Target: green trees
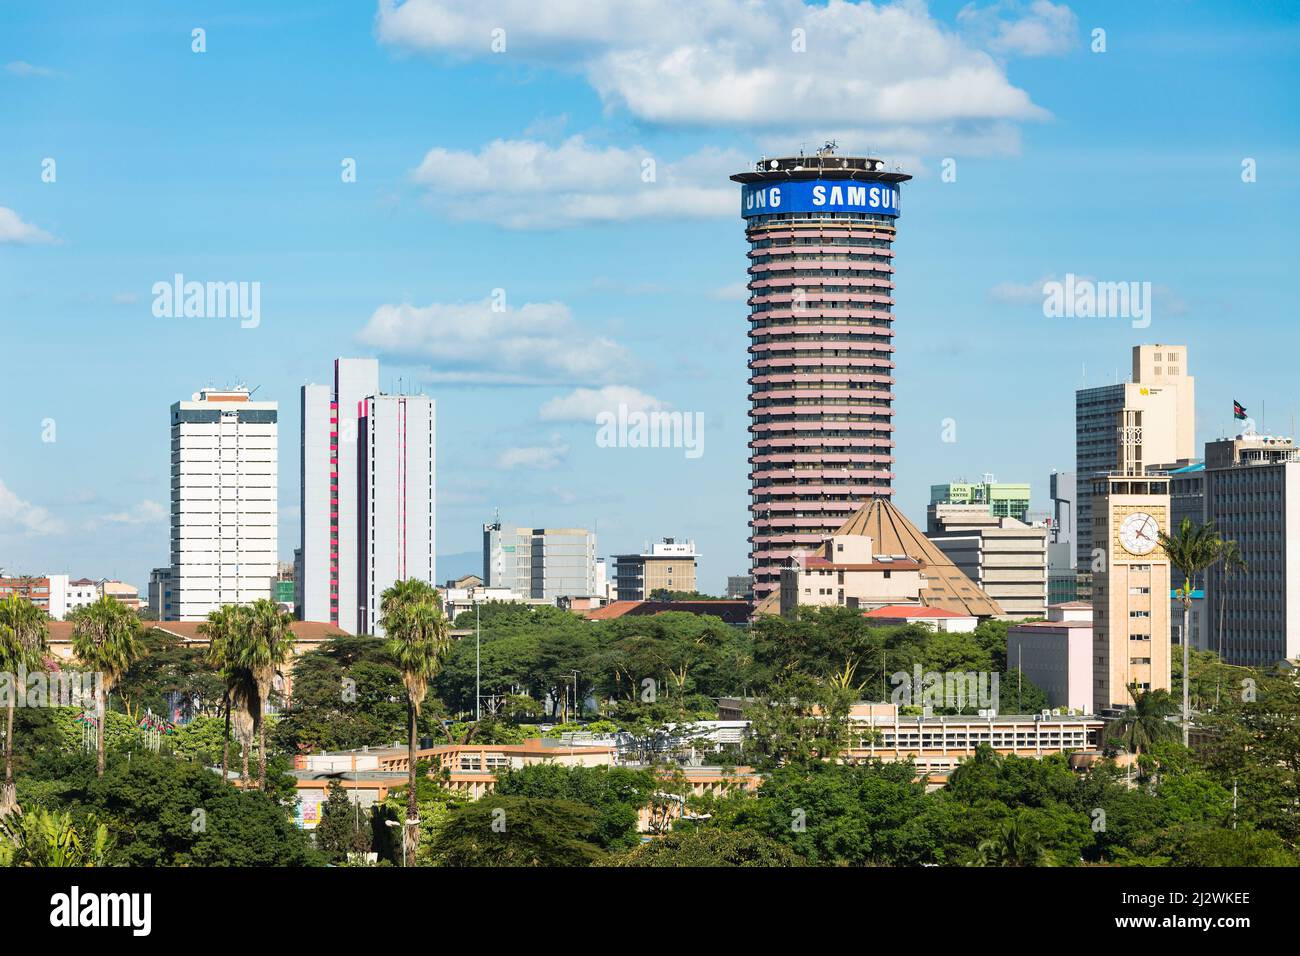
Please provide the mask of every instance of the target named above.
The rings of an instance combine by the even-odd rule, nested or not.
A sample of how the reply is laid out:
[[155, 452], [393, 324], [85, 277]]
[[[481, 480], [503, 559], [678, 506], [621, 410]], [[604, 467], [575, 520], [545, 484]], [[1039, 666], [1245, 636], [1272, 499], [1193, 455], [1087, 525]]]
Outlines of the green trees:
[[1177, 593], [1183, 605], [1182, 654], [1184, 680], [1182, 684], [1182, 733], [1184, 746], [1188, 746], [1190, 730], [1190, 687], [1187, 678], [1189, 674], [1190, 620], [1193, 579], [1223, 558], [1224, 545], [1212, 522], [1195, 526], [1190, 518], [1184, 518], [1174, 535], [1158, 532], [1159, 545], [1165, 552], [1171, 564], [1184, 578], [1184, 583]]
[[499, 773], [495, 792], [501, 796], [539, 798], [570, 801], [591, 808], [597, 814], [592, 840], [606, 850], [634, 847], [639, 840], [637, 825], [640, 810], [649, 803], [658, 786], [655, 775], [647, 770], [616, 767], [569, 767], [552, 764], [539, 764]]
[[1142, 692], [1135, 687], [1130, 689], [1134, 699], [1134, 706], [1112, 722], [1105, 730], [1107, 740], [1117, 740], [1131, 753], [1138, 755], [1150, 750], [1157, 743], [1170, 739], [1175, 733], [1167, 718], [1178, 711], [1176, 705], [1166, 690]]
[[274, 785], [265, 792], [235, 788], [204, 766], [138, 749], [129, 760], [119, 756], [109, 763], [103, 775], [98, 777], [95, 762], [82, 753], [42, 755], [20, 779], [20, 798], [24, 804], [38, 803], [71, 814], [78, 830], [87, 835], [91, 817], [106, 825], [112, 840], [104, 862], [111, 866], [298, 866], [319, 863], [306, 835], [294, 826]]
[[[223, 780], [228, 776], [229, 746], [233, 708], [238, 707], [243, 713], [247, 713], [247, 702], [254, 694], [253, 676], [239, 663], [240, 649], [246, 638], [248, 619], [245, 609], [236, 606], [226, 605], [209, 613], [206, 621], [199, 625], [199, 633], [208, 638], [207, 661], [217, 673], [222, 689], [222, 713], [224, 728], [221, 768]], [[243, 765], [245, 782], [248, 775], [248, 749], [245, 745]]]
[[357, 805], [351, 801], [343, 787], [336, 781], [331, 781], [327, 793], [327, 798], [322, 807], [321, 817], [314, 832], [317, 847], [332, 863], [346, 863], [349, 854], [370, 852], [371, 843], [369, 820], [369, 811], [362, 813]]
[[99, 730], [97, 748], [97, 772], [102, 778], [105, 766], [105, 742], [104, 725], [108, 697], [117, 681], [139, 655], [140, 622], [135, 613], [111, 597], [105, 596], [95, 603], [77, 609], [74, 613], [73, 652], [80, 665], [94, 673], [96, 680], [97, 716]]
[[18, 672], [39, 669], [43, 663], [43, 656], [48, 644], [48, 616], [40, 608], [12, 593], [0, 603], [0, 673], [8, 674], [8, 687], [6, 697], [6, 728], [4, 752], [5, 768], [3, 790], [0, 794], [0, 820], [18, 808], [13, 773], [14, 719], [18, 694], [25, 692], [18, 685]]
[[292, 616], [268, 599], [260, 599], [247, 608], [247, 624], [241, 641], [237, 643], [236, 665], [252, 678], [253, 697], [247, 701], [255, 733], [258, 739], [258, 789], [266, 788], [266, 752], [265, 719], [274, 678], [280, 674], [280, 669], [293, 655]]
[[767, 773], [755, 799], [746, 801], [736, 808], [735, 824], [784, 844], [810, 863], [825, 865], [910, 865], [942, 861], [943, 808], [926, 797], [924, 785], [914, 782], [915, 769], [910, 762], [889, 764], [872, 762], [860, 764], [816, 763], [806, 766], [784, 766]]
[[437, 593], [427, 582], [411, 579], [397, 582], [382, 594], [380, 626], [389, 637], [389, 650], [402, 673], [408, 704], [408, 781], [407, 834], [405, 865], [414, 866], [419, 837], [416, 784], [417, 719], [420, 707], [427, 694], [429, 682], [437, 675], [450, 645], [450, 630]]
[[[366, 636], [345, 636], [332, 639], [298, 657], [294, 662], [292, 699], [269, 733], [273, 747], [288, 752], [348, 749], [397, 741], [407, 735], [404, 679], [384, 639]], [[430, 733], [429, 708], [422, 708], [421, 732]]]
[[609, 861], [609, 865], [623, 867], [793, 867], [805, 865], [803, 859], [783, 843], [751, 830], [724, 830], [719, 827], [679, 826], [661, 838], [643, 844]]
[[597, 844], [598, 815], [595, 810], [572, 801], [513, 796], [490, 795], [475, 802], [454, 807], [450, 817], [434, 840], [433, 857], [442, 866], [508, 866], [555, 867], [586, 866], [601, 860], [604, 855]]

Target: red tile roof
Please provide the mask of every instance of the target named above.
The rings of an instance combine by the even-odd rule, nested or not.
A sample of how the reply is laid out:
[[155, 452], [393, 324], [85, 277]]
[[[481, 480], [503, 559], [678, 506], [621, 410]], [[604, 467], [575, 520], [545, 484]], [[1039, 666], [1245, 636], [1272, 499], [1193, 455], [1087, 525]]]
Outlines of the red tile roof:
[[950, 618], [960, 618], [971, 617], [975, 615], [961, 614], [941, 608], [905, 605], [893, 605], [880, 607], [864, 612], [864, 616], [873, 618], [894, 619]]
[[590, 620], [612, 620], [627, 616], [644, 616], [673, 611], [716, 616], [728, 623], [744, 623], [749, 619], [750, 605], [746, 600], [717, 600], [713, 601], [615, 601], [601, 608], [575, 612]]

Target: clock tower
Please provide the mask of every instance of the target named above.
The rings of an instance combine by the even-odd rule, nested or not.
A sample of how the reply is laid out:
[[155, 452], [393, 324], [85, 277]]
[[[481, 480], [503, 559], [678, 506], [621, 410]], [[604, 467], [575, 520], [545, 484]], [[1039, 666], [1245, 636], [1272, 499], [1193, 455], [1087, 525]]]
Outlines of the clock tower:
[[1156, 475], [1111, 475], [1097, 478], [1093, 488], [1093, 533], [1094, 705], [1097, 712], [1127, 708], [1133, 705], [1132, 684], [1142, 691], [1171, 689], [1170, 564], [1158, 541], [1159, 532], [1170, 533], [1169, 477]]

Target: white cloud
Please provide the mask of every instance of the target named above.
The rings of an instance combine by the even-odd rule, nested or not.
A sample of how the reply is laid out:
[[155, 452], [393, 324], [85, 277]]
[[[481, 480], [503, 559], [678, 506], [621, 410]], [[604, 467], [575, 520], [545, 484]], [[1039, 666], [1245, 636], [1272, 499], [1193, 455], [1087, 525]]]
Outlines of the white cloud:
[[[824, 5], [806, 5], [800, 0], [711, 0], [546, 0], [503, 0], [489, 5], [473, 0], [380, 0], [375, 24], [379, 41], [396, 48], [466, 58], [491, 56], [492, 30], [505, 30], [506, 50], [498, 59], [542, 64], [582, 74], [608, 107], [622, 107], [642, 122], [771, 130], [846, 129], [858, 134], [844, 145], [855, 149], [874, 144], [873, 133], [899, 128], [957, 129], [979, 142], [980, 131], [1048, 116], [1024, 91], [1012, 85], [999, 61], [930, 17], [924, 4], [913, 0], [889, 4], [830, 0]], [[992, 35], [1002, 52], [1034, 48], [1059, 34], [1057, 14], [1031, 11], [1025, 27], [1008, 28]], [[1001, 151], [1017, 146], [995, 135], [993, 145]]]
[[169, 515], [168, 509], [153, 500], [143, 500], [128, 510], [104, 515], [98, 520], [105, 523], [135, 525], [154, 523], [165, 520]]
[[499, 455], [497, 461], [498, 467], [508, 469], [550, 470], [561, 464], [565, 459], [569, 451], [569, 446], [559, 440], [558, 436], [553, 436], [551, 445], [508, 448]]
[[64, 531], [64, 525], [46, 509], [21, 499], [0, 480], [0, 532], [19, 532], [29, 537], [59, 534]]
[[1055, 280], [1055, 276], [1049, 275], [1032, 282], [1024, 283], [1019, 283], [1008, 281], [1000, 283], [991, 289], [989, 295], [993, 301], [1006, 305], [1019, 305], [1042, 304], [1044, 297], [1043, 287], [1047, 282]]
[[610, 385], [599, 389], [579, 388], [566, 395], [550, 399], [541, 406], [539, 415], [542, 421], [557, 421], [594, 422], [599, 412], [616, 412], [620, 404], [626, 405], [629, 411], [642, 411], [646, 412], [664, 410], [670, 407], [667, 403], [631, 387]]
[[715, 216], [736, 212], [735, 190], [727, 187], [727, 176], [746, 163], [740, 154], [708, 149], [674, 162], [665, 162], [645, 149], [591, 145], [580, 135], [573, 135], [556, 147], [537, 140], [495, 140], [476, 152], [431, 148], [411, 177], [427, 189], [430, 200], [454, 219], [490, 221], [514, 229], [549, 228], [646, 218]]
[[492, 297], [476, 302], [450, 304], [436, 303], [421, 308], [406, 303], [380, 305], [358, 335], [358, 341], [397, 362], [426, 367], [425, 378], [431, 382], [498, 384], [545, 384], [604, 383], [626, 377], [633, 367], [627, 349], [607, 337], [592, 335], [575, 322], [567, 305], [559, 302], [526, 303], [520, 307], [495, 311]]
[[40, 228], [23, 221], [15, 211], [9, 208], [0, 206], [0, 243], [41, 243], [54, 241], [54, 237]]
[[981, 9], [971, 2], [958, 13], [958, 23], [966, 30], [969, 37], [994, 52], [1007, 55], [1038, 56], [1058, 55], [1069, 51], [1074, 45], [1078, 30], [1078, 19], [1068, 6], [1039, 0], [1027, 4], [1018, 0], [1001, 0]]
[[19, 60], [9, 62], [4, 69], [10, 74], [25, 77], [37, 77], [46, 78], [58, 76], [57, 71], [46, 67], [37, 66], [25, 61]]

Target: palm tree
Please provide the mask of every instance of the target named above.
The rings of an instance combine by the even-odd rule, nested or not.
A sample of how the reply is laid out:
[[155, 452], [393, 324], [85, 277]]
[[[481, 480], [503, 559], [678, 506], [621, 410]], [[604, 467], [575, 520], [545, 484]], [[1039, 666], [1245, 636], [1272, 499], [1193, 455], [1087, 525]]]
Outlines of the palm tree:
[[1021, 867], [1050, 865], [1051, 860], [1043, 840], [1037, 831], [1023, 822], [1019, 816], [1014, 816], [1003, 822], [996, 835], [981, 842], [977, 848], [977, 863], [981, 866]]
[[1224, 616], [1228, 592], [1228, 583], [1238, 576], [1244, 576], [1249, 572], [1249, 568], [1235, 540], [1223, 541], [1222, 558], [1221, 581], [1223, 594], [1219, 597], [1219, 611], [1218, 653], [1221, 660], [1223, 653]]
[[223, 745], [221, 768], [223, 780], [227, 779], [232, 707], [238, 698], [241, 702], [247, 697], [243, 692], [251, 683], [246, 674], [237, 665], [240, 644], [246, 639], [248, 616], [246, 609], [240, 606], [226, 605], [209, 613], [206, 621], [199, 625], [198, 632], [209, 639], [207, 660], [221, 675], [223, 683], [222, 707], [224, 722]]
[[450, 645], [450, 630], [436, 590], [426, 582], [414, 578], [396, 582], [382, 594], [380, 627], [389, 638], [389, 649], [402, 672], [408, 698], [408, 799], [404, 866], [414, 866], [419, 832], [416, 785], [417, 720], [420, 707], [427, 693], [429, 683], [439, 672]]
[[1169, 738], [1174, 731], [1166, 718], [1177, 712], [1177, 706], [1167, 691], [1157, 690], [1142, 692], [1134, 685], [1129, 688], [1135, 705], [1111, 723], [1107, 736], [1119, 739], [1131, 753], [1140, 756], [1144, 750], [1148, 750], [1156, 743]]
[[73, 653], [80, 665], [98, 676], [95, 685], [98, 724], [97, 759], [97, 775], [102, 777], [104, 772], [107, 699], [113, 687], [141, 654], [139, 643], [141, 624], [135, 612], [113, 598], [106, 595], [95, 602], [74, 610]]
[[246, 700], [259, 746], [258, 771], [258, 788], [264, 790], [266, 771], [265, 716], [273, 681], [284, 664], [292, 657], [294, 636], [292, 630], [292, 616], [264, 597], [248, 607], [245, 637], [237, 649], [236, 662], [239, 668], [252, 677], [253, 694]]
[[16, 678], [20, 670], [36, 670], [43, 666], [43, 656], [48, 644], [48, 615], [35, 605], [14, 593], [0, 602], [0, 670], [10, 675], [10, 691], [7, 697], [7, 721], [4, 752], [5, 768], [3, 791], [0, 795], [0, 817], [7, 816], [17, 808], [16, 787], [13, 778], [13, 746], [16, 699], [20, 689]]
[[1185, 579], [1178, 593], [1183, 605], [1182, 648], [1182, 710], [1183, 744], [1188, 747], [1190, 734], [1190, 666], [1189, 657], [1190, 635], [1190, 619], [1193, 579], [1223, 558], [1224, 545], [1212, 522], [1195, 526], [1190, 518], [1184, 517], [1175, 535], [1158, 532], [1158, 542], [1165, 552], [1171, 564]]

